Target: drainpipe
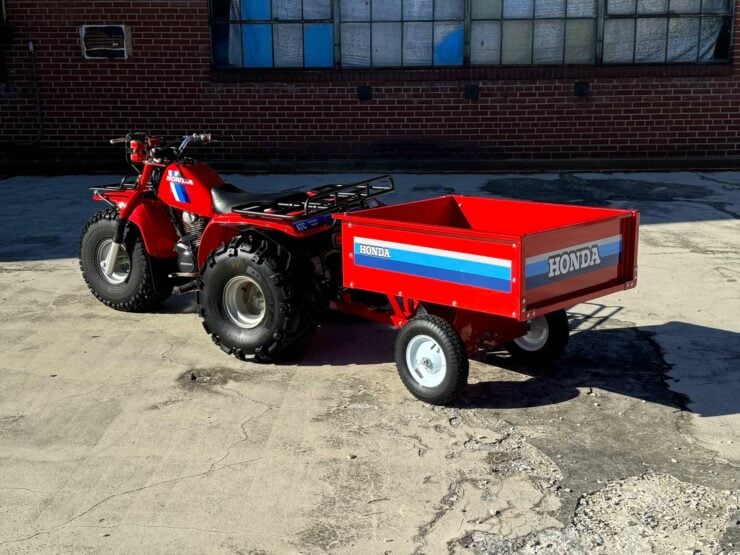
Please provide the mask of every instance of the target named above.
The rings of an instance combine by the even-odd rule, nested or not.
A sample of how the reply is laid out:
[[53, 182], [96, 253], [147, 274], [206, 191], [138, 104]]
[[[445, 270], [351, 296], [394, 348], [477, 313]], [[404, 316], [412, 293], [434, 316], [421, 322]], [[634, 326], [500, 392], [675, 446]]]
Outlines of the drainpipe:
[[37, 134], [32, 143], [34, 146], [38, 146], [43, 136], [44, 129], [43, 120], [43, 115], [40, 88], [38, 77], [36, 49], [33, 40], [29, 40], [28, 45], [32, 63], [32, 76], [34, 87], [34, 94], [36, 106], [37, 118]]

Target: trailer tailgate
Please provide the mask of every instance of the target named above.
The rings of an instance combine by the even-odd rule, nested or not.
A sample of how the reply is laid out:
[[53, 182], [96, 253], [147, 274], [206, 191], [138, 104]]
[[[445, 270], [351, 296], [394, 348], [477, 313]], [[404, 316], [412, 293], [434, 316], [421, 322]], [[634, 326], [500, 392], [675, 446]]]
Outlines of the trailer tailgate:
[[523, 317], [529, 318], [606, 294], [635, 287], [637, 274], [637, 251], [639, 220], [639, 213], [635, 211], [622, 211], [617, 215], [595, 221], [541, 231], [522, 236], [522, 273], [524, 280], [522, 291]]

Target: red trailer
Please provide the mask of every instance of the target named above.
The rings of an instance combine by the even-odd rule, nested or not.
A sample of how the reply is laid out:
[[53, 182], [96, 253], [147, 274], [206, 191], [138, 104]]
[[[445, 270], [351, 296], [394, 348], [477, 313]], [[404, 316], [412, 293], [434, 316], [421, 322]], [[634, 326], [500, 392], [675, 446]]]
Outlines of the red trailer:
[[[569, 335], [566, 307], [636, 285], [639, 213], [635, 211], [563, 205], [453, 195], [334, 216], [341, 221], [343, 285], [347, 290], [347, 302], [334, 302], [334, 308], [401, 326], [395, 352], [397, 367], [406, 387], [418, 398], [431, 403], [447, 403], [456, 397], [468, 379], [468, 356], [502, 345], [521, 361], [538, 364], [553, 360], [565, 347]], [[351, 301], [351, 291], [359, 289], [387, 295], [391, 311], [368, 310]]]

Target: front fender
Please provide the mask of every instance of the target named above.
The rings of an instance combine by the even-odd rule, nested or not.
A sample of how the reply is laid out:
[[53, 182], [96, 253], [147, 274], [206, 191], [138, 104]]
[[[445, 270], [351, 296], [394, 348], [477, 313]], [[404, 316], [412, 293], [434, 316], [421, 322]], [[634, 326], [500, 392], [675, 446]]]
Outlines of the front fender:
[[158, 258], [171, 258], [175, 256], [175, 246], [179, 238], [175, 228], [166, 209], [161, 202], [151, 199], [143, 199], [130, 216], [129, 221], [136, 225], [140, 232], [147, 252], [150, 256]]

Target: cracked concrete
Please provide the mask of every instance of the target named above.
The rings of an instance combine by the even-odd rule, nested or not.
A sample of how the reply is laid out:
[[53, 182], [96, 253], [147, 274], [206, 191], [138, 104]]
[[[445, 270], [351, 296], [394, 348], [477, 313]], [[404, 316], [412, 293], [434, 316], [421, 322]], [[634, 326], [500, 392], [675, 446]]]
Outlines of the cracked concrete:
[[[570, 348], [548, 374], [532, 374], [497, 353], [471, 363], [471, 383], [456, 408], [432, 408], [411, 399], [400, 383], [391, 360], [395, 332], [371, 323], [333, 317], [321, 327], [299, 360], [286, 365], [262, 366], [230, 359], [208, 341], [198, 321], [192, 296], [172, 298], [151, 314], [126, 314], [108, 310], [87, 293], [75, 261], [79, 230], [96, 207], [85, 187], [117, 180], [112, 176], [18, 177], [0, 181], [0, 500], [0, 552], [171, 551], [254, 553], [614, 553], [740, 553], [740, 381], [735, 370], [740, 359], [740, 225], [740, 173], [472, 175], [398, 175], [395, 202], [455, 192], [641, 209], [642, 216], [639, 288], [572, 308]], [[259, 192], [344, 181], [362, 176], [231, 176], [230, 181]]]

